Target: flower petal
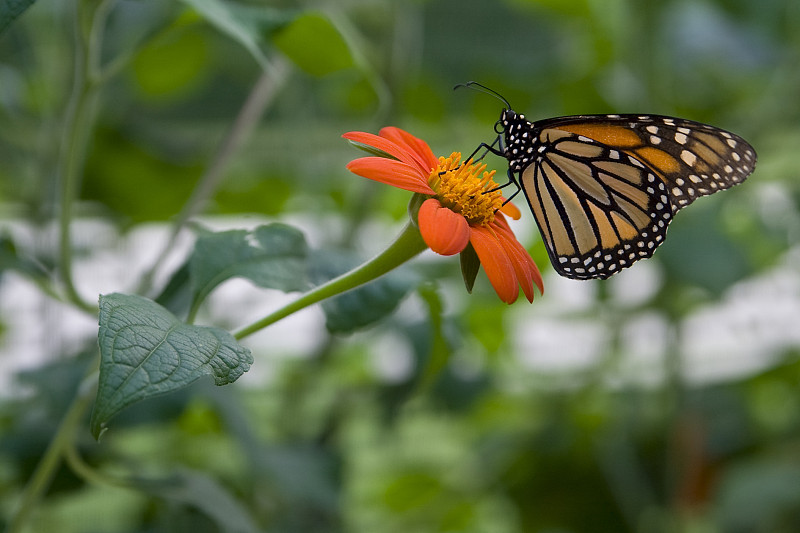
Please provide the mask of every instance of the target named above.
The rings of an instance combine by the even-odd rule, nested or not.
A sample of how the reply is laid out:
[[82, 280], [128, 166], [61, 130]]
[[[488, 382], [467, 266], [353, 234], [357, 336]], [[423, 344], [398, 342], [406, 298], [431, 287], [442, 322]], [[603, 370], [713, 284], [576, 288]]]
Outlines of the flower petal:
[[480, 226], [472, 226], [470, 233], [470, 241], [478, 255], [491, 284], [502, 301], [511, 304], [517, 299], [519, 292], [519, 285], [513, 264], [498, 238], [490, 229]]
[[415, 151], [406, 145], [397, 143], [390, 139], [369, 133], [365, 132], [354, 131], [343, 134], [342, 137], [351, 141], [374, 147], [387, 153], [401, 161], [419, 170], [420, 175], [424, 174], [424, 178], [426, 181], [430, 172], [437, 164], [427, 165]]
[[[531, 280], [539, 289], [540, 293], [544, 293], [543, 280], [540, 271], [528, 252], [516, 238], [512, 230], [503, 216], [498, 214], [491, 226], [494, 231], [501, 239], [502, 243], [514, 262], [520, 282], [526, 295], [531, 302], [532, 300], [532, 287], [530, 287], [530, 295], [526, 287], [526, 283], [529, 287]], [[518, 267], [521, 267], [523, 273], [521, 276]]]
[[514, 236], [502, 230], [498, 230], [496, 233], [504, 249], [511, 260], [519, 283], [528, 301], [533, 303], [534, 295], [534, 283], [539, 289], [540, 293], [543, 293], [543, 283], [542, 278], [537, 266], [528, 253]]
[[500, 210], [500, 211], [514, 220], [519, 220], [521, 217], [521, 213], [519, 208], [514, 204], [504, 199], [504, 203]]
[[424, 241], [436, 253], [447, 256], [462, 252], [469, 242], [470, 236], [470, 228], [468, 222], [463, 216], [444, 207], [435, 199], [427, 199], [420, 207], [418, 214], [418, 225]]
[[428, 144], [423, 140], [399, 128], [393, 127], [385, 127], [380, 130], [379, 135], [384, 138], [391, 140], [399, 145], [404, 146], [418, 156], [422, 164], [429, 169], [436, 167], [438, 163], [438, 159], [433, 153]]
[[423, 179], [415, 167], [403, 162], [380, 157], [365, 157], [354, 160], [347, 164], [347, 168], [352, 172], [360, 176], [390, 185], [409, 191], [432, 195], [434, 192], [427, 183], [427, 175]]

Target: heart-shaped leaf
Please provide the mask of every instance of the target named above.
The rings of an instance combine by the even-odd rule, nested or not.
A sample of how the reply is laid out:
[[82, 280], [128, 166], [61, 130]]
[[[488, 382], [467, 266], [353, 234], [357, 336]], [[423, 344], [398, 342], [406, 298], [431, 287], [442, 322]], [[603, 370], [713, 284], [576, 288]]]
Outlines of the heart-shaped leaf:
[[212, 375], [217, 386], [232, 383], [248, 370], [253, 361], [250, 351], [239, 345], [228, 332], [218, 328], [186, 325], [168, 311], [151, 300], [139, 296], [119, 294], [101, 295], [98, 341], [101, 354], [99, 385], [90, 428], [96, 439], [100, 436], [108, 420], [124, 408], [136, 402], [185, 387], [205, 375]]
[[248, 279], [260, 287], [279, 289], [287, 292], [304, 290], [309, 287], [306, 264], [307, 247], [303, 234], [298, 230], [285, 224], [271, 224], [257, 227], [252, 233], [242, 229], [202, 235], [197, 241], [194, 252], [189, 262], [190, 281], [193, 294], [192, 313], [211, 291], [221, 283], [233, 277], [242, 277]]

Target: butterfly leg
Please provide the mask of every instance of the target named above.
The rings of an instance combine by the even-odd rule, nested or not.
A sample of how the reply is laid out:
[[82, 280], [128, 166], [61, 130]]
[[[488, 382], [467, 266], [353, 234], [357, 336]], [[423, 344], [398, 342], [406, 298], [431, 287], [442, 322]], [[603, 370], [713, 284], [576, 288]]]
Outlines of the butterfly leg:
[[[502, 138], [498, 135], [496, 139], [491, 144], [481, 143], [479, 145], [464, 161], [470, 161], [474, 163], [481, 161], [489, 152], [501, 157], [505, 157], [502, 147]], [[485, 151], [478, 158], [474, 158], [477, 153], [483, 150]], [[496, 148], [495, 145], [499, 145], [499, 148]]]
[[514, 174], [511, 169], [508, 169], [507, 174], [508, 180], [507, 182], [492, 189], [485, 191], [484, 190], [484, 194], [494, 192], [505, 188], [513, 184], [517, 189], [507, 201], [517, 195], [521, 189], [517, 178]]

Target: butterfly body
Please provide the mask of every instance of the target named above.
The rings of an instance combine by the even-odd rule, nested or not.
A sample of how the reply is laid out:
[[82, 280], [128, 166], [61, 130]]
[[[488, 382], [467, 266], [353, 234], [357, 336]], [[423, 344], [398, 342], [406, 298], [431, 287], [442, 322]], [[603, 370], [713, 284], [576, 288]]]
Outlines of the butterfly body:
[[739, 136], [712, 126], [688, 120], [656, 115], [587, 115], [560, 117], [531, 122], [507, 107], [495, 127], [499, 138], [487, 149], [508, 159], [508, 178], [523, 192], [534, 215], [554, 267], [561, 275], [576, 279], [606, 278], [642, 258], [650, 257], [665, 238], [668, 225], [675, 213], [698, 198], [740, 183], [753, 171], [756, 161], [755, 150]]

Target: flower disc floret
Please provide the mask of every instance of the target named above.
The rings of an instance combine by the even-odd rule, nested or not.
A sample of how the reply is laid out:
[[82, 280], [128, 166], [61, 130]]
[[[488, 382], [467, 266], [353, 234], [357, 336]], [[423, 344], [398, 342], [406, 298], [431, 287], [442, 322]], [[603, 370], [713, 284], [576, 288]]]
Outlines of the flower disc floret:
[[493, 180], [495, 170], [486, 172], [486, 165], [473, 163], [471, 161], [461, 164], [461, 154], [455, 151], [448, 158], [440, 157], [437, 165], [431, 172], [428, 178], [428, 183], [436, 193], [436, 197], [443, 206], [463, 216], [472, 225], [488, 226], [494, 221], [496, 213], [502, 208], [504, 200], [498, 186]]

